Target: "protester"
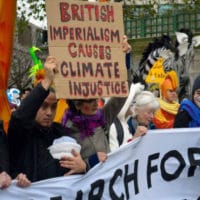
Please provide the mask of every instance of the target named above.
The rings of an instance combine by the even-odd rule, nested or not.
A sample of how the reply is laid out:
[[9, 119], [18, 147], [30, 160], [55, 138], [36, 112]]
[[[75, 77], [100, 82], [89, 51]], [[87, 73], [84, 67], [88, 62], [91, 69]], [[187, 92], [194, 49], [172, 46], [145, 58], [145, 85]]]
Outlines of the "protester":
[[132, 139], [132, 134], [129, 130], [129, 128], [127, 122], [130, 117], [132, 114], [131, 110], [130, 112], [131, 104], [132, 103], [133, 103], [135, 96], [141, 92], [144, 88], [144, 86], [139, 83], [135, 84], [132, 83], [130, 88], [128, 97], [127, 97], [126, 101], [121, 109], [119, 113], [110, 127], [109, 134], [109, 143], [111, 151], [115, 150], [116, 149], [121, 145], [127, 143], [127, 142], [131, 137]]
[[174, 127], [174, 128], [195, 127], [200, 127], [200, 75], [195, 79], [192, 90], [192, 95], [191, 99], [185, 99], [181, 102], [179, 110], [175, 118]]
[[[152, 122], [153, 119], [156, 111], [157, 111], [159, 107], [159, 103], [157, 99], [154, 94], [148, 91], [142, 91], [141, 85], [135, 84], [137, 85], [132, 85], [129, 96], [128, 96], [127, 100], [119, 114], [118, 117], [120, 121], [122, 128], [117, 130], [117, 126], [120, 126], [116, 124], [116, 130], [115, 128], [114, 130], [112, 125], [111, 128], [109, 137], [109, 141], [110, 147], [112, 151], [118, 148], [120, 145], [125, 144], [130, 141], [145, 134], [146, 134], [147, 130], [150, 129], [154, 129], [155, 127]], [[134, 103], [131, 106], [130, 102]], [[124, 113], [124, 115], [121, 114]]]
[[[100, 110], [98, 104], [98, 99], [83, 99], [69, 100], [67, 101], [69, 108], [64, 114], [62, 124], [66, 127], [68, 135], [75, 138], [81, 146], [81, 154], [83, 158], [87, 164], [87, 168], [90, 169], [99, 162], [104, 162], [107, 158], [107, 153], [110, 152], [110, 149], [108, 141], [108, 134], [110, 126], [113, 122], [117, 115], [121, 109], [126, 99], [127, 98], [117, 98], [111, 98]], [[122, 48], [123, 52], [129, 54], [125, 56], [127, 60], [130, 55], [131, 47], [128, 43], [126, 36], [123, 36], [122, 44]]]
[[8, 174], [9, 170], [9, 158], [8, 154], [7, 145], [6, 136], [3, 130], [3, 122], [1, 119], [0, 124], [0, 188], [2, 189], [8, 187], [11, 183], [12, 179], [11, 178]]
[[169, 72], [168, 72], [164, 80], [160, 85], [160, 98], [158, 98], [160, 106], [159, 110], [157, 111], [153, 120], [153, 122], [155, 126], [157, 129], [161, 129], [172, 128], [173, 126], [175, 117], [178, 111], [179, 105], [177, 97], [178, 81], [178, 79], [175, 71], [171, 71]]
[[[9, 173], [9, 160], [8, 147], [7, 138], [5, 132], [3, 128], [3, 122], [4, 121], [0, 120], [0, 188], [3, 189], [7, 187], [11, 184], [12, 179], [8, 173]], [[30, 182], [27, 178], [25, 174], [19, 173], [16, 178], [17, 182], [17, 185], [21, 187], [25, 187], [30, 185]]]
[[63, 124], [66, 128], [68, 135], [75, 138], [81, 146], [81, 154], [83, 158], [87, 163], [88, 170], [95, 165], [100, 161], [101, 162], [105, 161], [107, 157], [107, 153], [110, 152], [108, 141], [108, 133], [109, 127], [112, 123], [114, 119], [117, 115], [124, 102], [124, 98], [111, 98], [104, 106], [102, 109], [98, 109], [98, 99], [88, 99], [84, 100], [82, 99], [72, 100], [68, 100], [69, 109], [66, 112], [63, 118]]
[[48, 147], [51, 146], [54, 140], [66, 135], [66, 131], [60, 123], [53, 123], [56, 109], [57, 101], [55, 93], [51, 87], [54, 77], [57, 72], [57, 64], [55, 58], [49, 56], [44, 64], [45, 74], [44, 78], [31, 92], [22, 102], [20, 106], [16, 111], [12, 113], [8, 131], [8, 138], [10, 154], [10, 168], [12, 177], [14, 177], [20, 172], [25, 173], [30, 181], [37, 181], [53, 177], [85, 172], [86, 168], [86, 163], [82, 159], [79, 153], [75, 151], [72, 151], [73, 157], [65, 156], [61, 158], [61, 160], [54, 159], [49, 152]]
[[0, 172], [6, 171], [5, 172], [9, 173], [9, 160], [8, 145], [6, 134], [3, 127], [3, 122], [4, 121], [0, 120]]
[[87, 164], [87, 168], [89, 169], [91, 168], [100, 161], [105, 161], [107, 157], [107, 154], [110, 150], [109, 145], [107, 140], [108, 138], [108, 132], [109, 128], [124, 102], [124, 98], [111, 98], [100, 110], [98, 107], [98, 99], [89, 99], [85, 100], [81, 99], [73, 100], [68, 100], [67, 102], [69, 107], [66, 112], [63, 118], [63, 124], [66, 128], [68, 135], [75, 138], [81, 146], [81, 155]]
[[152, 122], [156, 112], [159, 108], [159, 103], [156, 98], [151, 92], [147, 91], [142, 91], [136, 98], [134, 103], [131, 109], [132, 111], [132, 117], [128, 119], [129, 130], [132, 135], [132, 139], [133, 139], [142, 135], [146, 134], [147, 130], [150, 129], [155, 129], [153, 122]]

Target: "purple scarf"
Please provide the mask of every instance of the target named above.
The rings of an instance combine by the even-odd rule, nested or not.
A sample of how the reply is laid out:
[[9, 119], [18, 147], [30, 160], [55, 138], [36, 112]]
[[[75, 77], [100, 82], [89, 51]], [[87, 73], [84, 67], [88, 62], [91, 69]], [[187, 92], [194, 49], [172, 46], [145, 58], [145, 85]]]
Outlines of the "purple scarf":
[[62, 120], [62, 123], [67, 129], [66, 124], [68, 120], [71, 120], [76, 127], [80, 130], [80, 136], [82, 140], [86, 137], [91, 136], [89, 135], [94, 135], [94, 132], [97, 127], [101, 127], [105, 126], [106, 122], [103, 114], [101, 110], [99, 109], [95, 115], [79, 115], [75, 113], [73, 113], [70, 109], [66, 111], [64, 116]]

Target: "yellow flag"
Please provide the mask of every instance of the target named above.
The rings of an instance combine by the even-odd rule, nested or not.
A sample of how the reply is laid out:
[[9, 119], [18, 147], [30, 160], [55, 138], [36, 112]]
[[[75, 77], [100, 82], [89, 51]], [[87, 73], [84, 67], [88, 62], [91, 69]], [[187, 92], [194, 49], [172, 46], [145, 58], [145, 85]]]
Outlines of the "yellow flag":
[[154, 64], [150, 70], [148, 76], [147, 74], [146, 80], [145, 78], [146, 83], [158, 83], [160, 84], [164, 79], [166, 75], [163, 69], [163, 64], [164, 60], [163, 58], [159, 58]]

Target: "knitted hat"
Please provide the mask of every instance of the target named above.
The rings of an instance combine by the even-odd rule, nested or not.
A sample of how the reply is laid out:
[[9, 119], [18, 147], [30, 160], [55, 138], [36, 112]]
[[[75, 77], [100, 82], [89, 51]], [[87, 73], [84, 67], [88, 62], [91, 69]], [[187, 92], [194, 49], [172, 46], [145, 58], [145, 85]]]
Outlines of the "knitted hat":
[[199, 89], [200, 89], [200, 75], [198, 76], [197, 77], [194, 82], [193, 85], [192, 92], [192, 96], [193, 96], [196, 90]]
[[160, 87], [161, 93], [163, 97], [167, 97], [167, 90], [176, 90], [178, 87], [178, 78], [176, 72], [172, 70], [173, 71], [171, 71], [167, 73], [165, 78], [163, 82], [161, 83]]

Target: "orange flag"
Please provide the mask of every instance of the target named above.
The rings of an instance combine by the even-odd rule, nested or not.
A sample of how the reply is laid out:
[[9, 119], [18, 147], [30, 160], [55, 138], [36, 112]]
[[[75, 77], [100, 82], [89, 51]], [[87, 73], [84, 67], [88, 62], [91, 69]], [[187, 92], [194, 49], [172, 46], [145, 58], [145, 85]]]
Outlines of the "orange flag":
[[16, 0], [0, 0], [0, 119], [4, 121], [4, 127], [7, 132], [7, 130], [11, 112], [10, 109], [6, 94], [6, 90], [8, 86], [8, 80], [10, 69], [11, 56], [12, 54], [13, 40], [15, 24], [16, 14]]

